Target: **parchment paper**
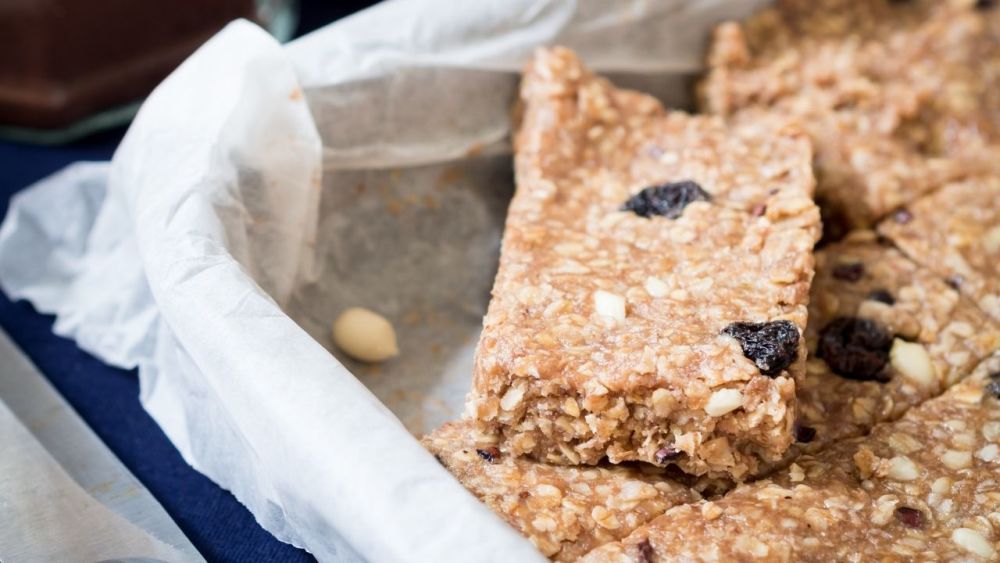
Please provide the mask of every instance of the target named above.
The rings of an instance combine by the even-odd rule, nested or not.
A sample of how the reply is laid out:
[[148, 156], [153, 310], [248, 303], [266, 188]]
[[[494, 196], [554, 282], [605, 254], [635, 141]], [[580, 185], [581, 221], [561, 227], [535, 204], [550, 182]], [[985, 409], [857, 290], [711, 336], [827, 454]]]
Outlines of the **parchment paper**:
[[[191, 464], [236, 495], [277, 538], [306, 548], [323, 561], [531, 561], [542, 556], [460, 487], [412, 437], [458, 414], [470, 381], [471, 357], [496, 265], [505, 208], [512, 192], [508, 115], [517, 88], [517, 72], [537, 45], [559, 43], [577, 49], [590, 65], [621, 83], [656, 93], [672, 105], [683, 105], [690, 75], [700, 68], [708, 30], [721, 19], [741, 17], [764, 2], [727, 0], [604, 1], [600, 0], [403, 0], [384, 3], [282, 47], [251, 23], [235, 22], [199, 50], [156, 90], [141, 110], [111, 164], [78, 164], [17, 196], [0, 231], [0, 283], [10, 296], [30, 299], [40, 310], [57, 314], [56, 330], [113, 365], [139, 368], [143, 404]], [[330, 325], [341, 309], [360, 304], [390, 317], [399, 333], [401, 357], [378, 367], [358, 365], [339, 356], [329, 340]]]

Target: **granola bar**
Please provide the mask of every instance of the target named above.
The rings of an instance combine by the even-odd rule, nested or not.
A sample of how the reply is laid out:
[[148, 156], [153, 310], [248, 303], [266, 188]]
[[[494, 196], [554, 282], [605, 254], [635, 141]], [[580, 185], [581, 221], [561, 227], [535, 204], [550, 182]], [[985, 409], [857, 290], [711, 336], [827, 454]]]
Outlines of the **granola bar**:
[[741, 486], [720, 500], [676, 507], [619, 542], [604, 545], [582, 558], [585, 562], [728, 561], [818, 561], [995, 560], [1000, 552], [1000, 354], [983, 362], [972, 376], [893, 423], [878, 425], [869, 436], [842, 442], [815, 456], [806, 456], [772, 478]]
[[816, 276], [813, 282], [806, 339], [809, 352], [806, 377], [798, 383], [798, 442], [788, 455], [789, 460], [802, 451], [814, 452], [835, 441], [864, 434], [877, 423], [896, 419], [908, 409], [935, 396], [964, 376], [1000, 345], [1000, 327], [936, 275], [910, 261], [896, 249], [879, 244], [871, 231], [854, 233], [842, 242], [828, 246], [816, 253]]
[[944, 278], [962, 293], [968, 296], [993, 318], [1000, 321], [1000, 176], [984, 176], [946, 185], [939, 190], [896, 212], [880, 223], [879, 232], [890, 239], [912, 258]]
[[423, 443], [462, 484], [537, 546], [542, 553], [558, 562], [575, 560], [595, 547], [621, 538], [673, 506], [698, 500], [702, 497], [694, 490], [677, 482], [665, 479], [654, 467], [578, 467], [547, 465], [525, 458], [515, 458], [500, 451], [495, 444], [476, 431], [474, 425], [466, 420], [447, 423], [423, 439]]
[[728, 128], [719, 119], [666, 111], [652, 97], [619, 89], [588, 71], [570, 51], [558, 48], [539, 51], [527, 68], [522, 87], [523, 121], [516, 139], [517, 190], [510, 207], [493, 294], [478, 347], [468, 411], [484, 433], [498, 435], [504, 452], [562, 464], [596, 464], [606, 457], [613, 463], [638, 460], [660, 465], [675, 464], [688, 473], [744, 477], [756, 470], [760, 460], [778, 459], [792, 441], [794, 377], [804, 370], [804, 347], [800, 345], [813, 266], [812, 247], [818, 236], [819, 215], [812, 199], [811, 151], [806, 137], [771, 119]]
[[716, 30], [708, 59], [709, 73], [700, 91], [701, 105], [707, 112], [748, 117], [776, 114], [798, 120], [815, 141], [816, 154], [817, 194], [828, 235], [837, 239], [851, 228], [870, 227], [875, 220], [947, 181], [993, 165], [1000, 160], [997, 144], [1000, 139], [1000, 10], [991, 2], [971, 0], [781, 0], [742, 24], [725, 23]]

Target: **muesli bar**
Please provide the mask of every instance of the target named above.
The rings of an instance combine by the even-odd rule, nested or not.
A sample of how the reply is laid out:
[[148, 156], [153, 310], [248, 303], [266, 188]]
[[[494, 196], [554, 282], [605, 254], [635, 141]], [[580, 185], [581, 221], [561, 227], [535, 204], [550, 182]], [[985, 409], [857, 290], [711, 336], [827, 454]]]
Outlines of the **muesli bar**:
[[[1000, 175], [980, 177], [950, 184], [904, 208], [899, 209], [879, 224], [879, 233], [889, 238], [908, 255], [916, 261], [941, 276], [962, 293], [968, 296], [993, 318], [1000, 322]], [[1000, 153], [996, 165], [1000, 171]]]
[[908, 409], [937, 395], [969, 372], [1000, 345], [1000, 326], [930, 271], [915, 264], [897, 250], [876, 242], [874, 232], [856, 232], [842, 242], [827, 246], [816, 253], [816, 276], [813, 282], [806, 339], [809, 352], [806, 377], [798, 383], [798, 442], [788, 455], [789, 459], [803, 451], [814, 452], [833, 442], [866, 433], [875, 424], [896, 419]]
[[811, 149], [805, 136], [770, 119], [728, 128], [719, 119], [666, 111], [651, 97], [617, 88], [586, 70], [571, 51], [557, 48], [539, 51], [527, 67], [522, 86], [523, 120], [515, 142], [517, 190], [510, 206], [495, 286], [477, 351], [468, 411], [485, 434], [497, 435], [503, 452], [557, 464], [596, 464], [606, 457], [613, 463], [638, 460], [662, 466], [674, 464], [690, 474], [728, 475], [739, 479], [754, 472], [761, 461], [779, 459], [792, 442], [796, 376], [803, 373], [805, 346], [801, 345], [820, 214], [812, 201]]
[[500, 451], [494, 443], [477, 432], [471, 421], [448, 422], [423, 439], [423, 443], [464, 486], [536, 545], [543, 554], [557, 561], [573, 561], [597, 546], [620, 539], [674, 505], [698, 501], [702, 496], [691, 488], [663, 477], [662, 472], [651, 466], [634, 466], [574, 467], [543, 464], [527, 458], [515, 458]]
[[852, 228], [870, 227], [879, 218], [947, 181], [993, 165], [1000, 159], [996, 144], [1000, 141], [1000, 45], [1000, 10], [995, 3], [970, 0], [780, 0], [743, 23], [725, 23], [717, 29], [708, 55], [709, 73], [701, 88], [701, 105], [707, 112], [730, 116], [780, 115], [797, 121], [810, 133], [816, 147], [817, 199], [824, 214], [824, 226], [829, 237], [838, 238]]
[[717, 501], [675, 507], [619, 542], [603, 545], [583, 558], [584, 562], [733, 561], [985, 561], [1000, 558], [1000, 356], [993, 356], [981, 364], [972, 375], [941, 396], [911, 410], [898, 421], [877, 426], [869, 436], [842, 442], [814, 456], [803, 456], [786, 470], [768, 479], [741, 486]]

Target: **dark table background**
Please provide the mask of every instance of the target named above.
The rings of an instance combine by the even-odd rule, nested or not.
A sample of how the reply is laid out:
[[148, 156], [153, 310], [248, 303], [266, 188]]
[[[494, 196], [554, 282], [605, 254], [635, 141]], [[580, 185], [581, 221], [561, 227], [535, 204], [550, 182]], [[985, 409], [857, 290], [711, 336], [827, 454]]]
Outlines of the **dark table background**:
[[[107, 366], [77, 348], [75, 343], [51, 334], [53, 316], [39, 314], [27, 302], [13, 302], [0, 291], [0, 325], [110, 448], [159, 501], [194, 545], [209, 562], [314, 562], [309, 554], [274, 539], [234, 497], [188, 466], [149, 415], [140, 407], [137, 374]], [[11, 197], [25, 187], [73, 162], [83, 160], [110, 160], [126, 129], [122, 128], [95, 135], [72, 144], [59, 147], [43, 147], [0, 142], [0, 216], [5, 215]], [[300, 20], [297, 35], [306, 33], [376, 2], [373, 1], [300, 0]]]

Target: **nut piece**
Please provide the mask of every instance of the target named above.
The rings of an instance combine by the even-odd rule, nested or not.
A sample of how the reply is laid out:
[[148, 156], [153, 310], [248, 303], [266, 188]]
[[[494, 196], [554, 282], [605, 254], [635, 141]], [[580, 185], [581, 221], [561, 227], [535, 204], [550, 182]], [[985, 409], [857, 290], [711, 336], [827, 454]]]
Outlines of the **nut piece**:
[[713, 393], [705, 407], [705, 412], [711, 416], [717, 417], [722, 416], [742, 406], [744, 399], [742, 394], [739, 390], [733, 389], [721, 389]]
[[932, 388], [936, 382], [935, 370], [929, 355], [923, 345], [896, 338], [890, 351], [891, 366], [911, 381], [923, 388]]
[[380, 362], [399, 355], [395, 331], [390, 322], [380, 315], [364, 308], [353, 307], [346, 310], [335, 320], [333, 327], [333, 341], [342, 351], [354, 359], [366, 362]]
[[919, 477], [919, 470], [915, 463], [907, 457], [903, 456], [898, 456], [890, 459], [887, 475], [890, 479], [901, 481], [910, 481]]
[[597, 290], [594, 294], [594, 303], [596, 314], [619, 321], [625, 321], [625, 300], [621, 296], [601, 290]]
[[957, 528], [952, 534], [951, 538], [955, 544], [967, 551], [985, 558], [990, 558], [994, 556], [995, 551], [991, 543], [978, 532], [972, 529], [966, 528]]
[[658, 278], [651, 276], [645, 280], [645, 290], [651, 297], [658, 298], [666, 296], [669, 292], [670, 288], [667, 284]]

